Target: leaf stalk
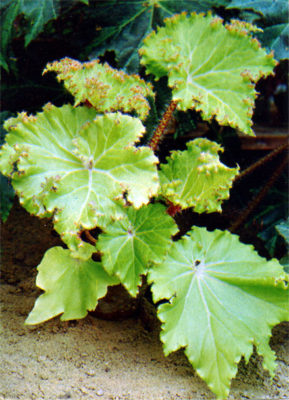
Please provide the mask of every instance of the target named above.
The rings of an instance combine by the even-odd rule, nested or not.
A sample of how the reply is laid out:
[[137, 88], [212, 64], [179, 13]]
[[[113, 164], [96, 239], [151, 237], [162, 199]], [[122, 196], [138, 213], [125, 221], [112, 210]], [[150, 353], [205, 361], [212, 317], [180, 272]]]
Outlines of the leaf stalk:
[[164, 114], [149, 143], [149, 147], [154, 151], [158, 150], [158, 146], [164, 135], [167, 127], [172, 118], [173, 113], [175, 110], [177, 106], [177, 101], [173, 100], [172, 100], [166, 110]]

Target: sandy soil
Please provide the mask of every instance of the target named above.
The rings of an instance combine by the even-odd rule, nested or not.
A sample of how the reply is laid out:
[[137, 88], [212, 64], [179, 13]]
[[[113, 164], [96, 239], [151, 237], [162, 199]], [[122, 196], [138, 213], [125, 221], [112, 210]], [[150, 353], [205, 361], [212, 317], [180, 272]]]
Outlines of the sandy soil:
[[[120, 321], [105, 321], [90, 315], [82, 320], [63, 323], [57, 318], [37, 326], [25, 326], [24, 321], [39, 293], [35, 286], [35, 267], [40, 261], [46, 248], [59, 244], [59, 240], [53, 232], [49, 221], [41, 221], [26, 214], [19, 206], [15, 205], [9, 218], [2, 230], [2, 239], [3, 253], [2, 257], [1, 312], [1, 330], [0, 399], [45, 399], [49, 400], [58, 399], [149, 400], [192, 400], [215, 399], [206, 385], [196, 374], [181, 350], [165, 358], [162, 352], [162, 346], [158, 338], [160, 326], [152, 314], [150, 324], [147, 323], [147, 306], [145, 301], [136, 316]], [[248, 365], [241, 361], [237, 376], [233, 381], [229, 399], [276, 400], [289, 399], [288, 379], [289, 375], [289, 345], [288, 324], [282, 323], [274, 329], [271, 344], [277, 355], [278, 368], [271, 386], [269, 375], [262, 369], [260, 357], [253, 355]]]

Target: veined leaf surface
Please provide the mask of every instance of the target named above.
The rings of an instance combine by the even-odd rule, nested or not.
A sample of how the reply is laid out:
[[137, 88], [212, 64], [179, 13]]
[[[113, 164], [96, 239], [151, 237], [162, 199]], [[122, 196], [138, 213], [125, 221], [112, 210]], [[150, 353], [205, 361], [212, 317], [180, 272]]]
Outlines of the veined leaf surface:
[[39, 324], [61, 314], [61, 320], [67, 320], [84, 318], [88, 311], [94, 311], [99, 299], [105, 296], [108, 286], [114, 285], [119, 283], [118, 279], [107, 274], [102, 267], [101, 263], [91, 260], [84, 260], [72, 258], [70, 251], [66, 250], [61, 247], [53, 247], [48, 250], [38, 267], [38, 273], [36, 281], [37, 286], [45, 291], [36, 301], [33, 309], [26, 320], [26, 324]]
[[140, 50], [142, 64], [146, 67], [147, 73], [153, 73], [157, 79], [168, 74], [168, 84], [172, 88], [173, 100], [178, 101], [178, 109], [183, 110], [193, 108], [200, 112], [205, 120], [211, 120], [214, 116], [221, 125], [228, 125], [239, 129], [246, 134], [253, 134], [251, 127], [251, 120], [256, 94], [253, 83], [262, 77], [271, 74], [276, 63], [271, 54], [267, 55], [256, 39], [252, 39], [249, 31], [256, 30], [251, 24], [239, 21], [234, 21], [229, 25], [224, 26], [222, 19], [213, 16], [193, 13], [188, 16], [184, 12], [166, 20], [165, 26], [158, 29], [157, 34], [154, 30], [144, 41], [144, 45]]
[[219, 400], [228, 397], [230, 382], [237, 372], [237, 365], [242, 355], [248, 361], [255, 345], [259, 354], [263, 356], [263, 365], [272, 375], [275, 367], [275, 356], [269, 345], [269, 341], [272, 327], [282, 321], [288, 319], [288, 291], [284, 283], [286, 275], [276, 259], [268, 262], [254, 251], [252, 246], [240, 243], [238, 236], [218, 230], [209, 233], [205, 228], [194, 227], [190, 234], [179, 241], [174, 242], [165, 260], [149, 272], [149, 281], [152, 285], [154, 301], [169, 299], [168, 303], [159, 306], [158, 315], [162, 323], [161, 339], [164, 344], [165, 355], [185, 346], [185, 353], [198, 373], [207, 383]]
[[220, 162], [218, 154], [222, 149], [217, 143], [204, 139], [200, 138], [187, 143], [187, 150], [183, 151], [172, 151], [170, 157], [167, 157], [168, 164], [161, 164], [159, 175], [161, 188], [160, 193], [174, 204], [179, 205], [183, 208], [193, 207], [197, 213], [221, 211], [221, 202], [229, 197], [229, 192], [233, 181], [238, 172], [238, 168], [229, 168]]
[[111, 67], [106, 63], [104, 65], [100, 64], [98, 60], [84, 63], [68, 58], [65, 58], [60, 61], [56, 61], [47, 65], [44, 72], [53, 71], [57, 73], [57, 77], [59, 81], [63, 81], [66, 88], [75, 98], [75, 106], [87, 101], [99, 112], [117, 111], [130, 112], [135, 111], [141, 119], [145, 119], [148, 114], [150, 107], [146, 97], [150, 96], [154, 97], [151, 84], [146, 82], [137, 75], [129, 75], [120, 70], [115, 69]]
[[138, 287], [141, 283], [141, 275], [145, 275], [148, 270], [149, 264], [153, 262], [158, 263], [162, 261], [171, 243], [171, 236], [176, 233], [178, 229], [172, 218], [165, 212], [166, 207], [160, 204], [150, 204], [137, 210], [131, 207], [125, 209], [127, 215], [119, 221], [115, 221], [106, 228], [105, 233], [100, 234], [97, 243], [97, 248], [102, 252], [102, 260], [103, 266], [107, 272], [115, 274], [130, 293], [134, 297], [138, 291]]
[[[127, 199], [137, 208], [149, 202], [150, 197], [156, 194], [158, 187], [158, 179], [156, 165], [157, 159], [148, 147], [135, 147], [134, 144], [144, 132], [144, 127], [139, 119], [118, 113], [99, 116], [95, 118], [95, 111], [84, 107], [74, 108], [68, 105], [61, 108], [50, 106], [35, 117], [22, 116], [22, 120], [11, 119], [10, 130], [6, 137], [7, 143], [2, 147], [0, 168], [3, 173], [12, 177], [12, 183], [20, 198], [22, 204], [29, 212], [40, 216], [55, 213], [54, 218], [55, 227], [71, 250], [83, 251], [83, 257], [89, 257], [95, 248], [79, 238], [81, 230], [101, 226], [111, 219], [120, 216], [115, 200], [127, 192]], [[13, 171], [16, 162], [17, 172]]]

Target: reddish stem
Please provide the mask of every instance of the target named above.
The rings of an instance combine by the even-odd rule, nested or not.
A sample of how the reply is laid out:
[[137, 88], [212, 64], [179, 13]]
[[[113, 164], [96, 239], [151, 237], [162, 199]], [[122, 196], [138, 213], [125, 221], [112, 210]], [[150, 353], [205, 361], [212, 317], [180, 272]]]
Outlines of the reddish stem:
[[253, 212], [262, 200], [278, 178], [281, 174], [286, 166], [288, 162], [287, 153], [271, 177], [265, 185], [261, 190], [251, 201], [248, 205], [246, 210], [240, 216], [231, 226], [229, 229], [232, 233], [236, 232], [242, 224], [244, 224], [249, 215]]
[[167, 200], [168, 206], [167, 211], [166, 209], [166, 213], [172, 217], [173, 217], [182, 210], [181, 206], [179, 205], [175, 205], [171, 202]]
[[175, 110], [177, 105], [177, 101], [172, 100], [169, 105], [164, 114], [157, 128], [156, 129], [152, 138], [150, 141], [149, 146], [153, 151], [157, 151], [158, 145], [164, 135], [166, 129], [172, 117], [172, 115]]
[[237, 180], [238, 181], [251, 173], [261, 166], [268, 162], [276, 156], [282, 152], [287, 148], [288, 148], [288, 143], [285, 144], [280, 146], [250, 166], [243, 171], [238, 175], [236, 177], [234, 181], [234, 184]]
[[84, 230], [84, 233], [86, 237], [90, 244], [95, 245], [97, 241], [96, 240], [91, 234], [88, 230]]

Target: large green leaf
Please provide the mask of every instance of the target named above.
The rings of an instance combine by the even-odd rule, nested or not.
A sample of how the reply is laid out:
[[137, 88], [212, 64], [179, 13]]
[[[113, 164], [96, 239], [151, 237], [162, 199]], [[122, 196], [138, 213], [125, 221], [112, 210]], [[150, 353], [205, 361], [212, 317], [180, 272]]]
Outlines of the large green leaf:
[[119, 283], [118, 279], [107, 274], [102, 267], [101, 263], [90, 260], [83, 260], [72, 257], [70, 251], [66, 250], [61, 247], [53, 247], [48, 250], [38, 267], [38, 273], [36, 281], [37, 286], [45, 291], [36, 301], [33, 309], [26, 320], [26, 324], [38, 324], [61, 314], [61, 320], [67, 320], [84, 318], [88, 311], [92, 311], [95, 309], [99, 299], [105, 296], [108, 286], [114, 285]]
[[140, 78], [136, 75], [128, 75], [122, 71], [111, 68], [108, 64], [101, 65], [98, 60], [84, 63], [68, 58], [65, 58], [60, 61], [56, 61], [47, 65], [44, 72], [53, 71], [57, 73], [57, 77], [59, 81], [64, 81], [65, 86], [75, 98], [75, 106], [88, 101], [98, 112], [116, 111], [131, 112], [135, 111], [139, 115], [141, 119], [145, 119], [148, 114], [150, 107], [146, 97], [155, 97], [151, 85]]
[[132, 72], [137, 72], [139, 69], [139, 61], [138, 50], [142, 43], [142, 40], [158, 25], [163, 23], [163, 19], [183, 11], [207, 11], [209, 9], [227, 5], [230, 0], [151, 0], [147, 1], [139, 0], [120, 0], [112, 1], [106, 1], [105, 9], [102, 2], [98, 2], [95, 6], [99, 8], [99, 14], [103, 17], [100, 23], [101, 28], [90, 46], [90, 58], [95, 58], [109, 50], [115, 51], [118, 66]]
[[150, 263], [155, 262], [161, 262], [165, 255], [171, 243], [171, 236], [177, 232], [177, 227], [172, 218], [165, 212], [167, 208], [160, 204], [150, 204], [137, 210], [131, 207], [125, 209], [126, 215], [123, 219], [114, 222], [105, 229], [105, 233], [100, 234], [97, 243], [97, 247], [102, 253], [102, 260], [103, 266], [107, 272], [115, 274], [130, 293], [134, 297], [138, 291], [138, 287], [141, 283], [141, 275], [146, 275]]
[[288, 319], [288, 291], [284, 283], [286, 275], [277, 260], [267, 261], [256, 253], [251, 246], [240, 243], [238, 236], [217, 230], [209, 232], [204, 228], [196, 227], [184, 238], [173, 244], [167, 257], [162, 264], [153, 268], [149, 274], [149, 282], [153, 283], [152, 288], [155, 303], [166, 298], [170, 301], [158, 307], [158, 316], [163, 323], [161, 337], [166, 355], [183, 347], [188, 358], [198, 373], [207, 383], [219, 400], [228, 397], [230, 382], [237, 372], [237, 365], [242, 355], [248, 361], [255, 345], [258, 352], [263, 358], [264, 367], [273, 375], [275, 367], [275, 354], [270, 350], [269, 341], [272, 327], [282, 321]]
[[105, 225], [111, 218], [120, 216], [115, 200], [122, 197], [125, 192], [127, 200], [137, 208], [149, 202], [150, 197], [156, 194], [158, 189], [158, 179], [156, 165], [157, 159], [148, 147], [137, 147], [133, 145], [144, 132], [144, 127], [139, 119], [117, 113], [95, 117], [95, 110], [84, 107], [73, 108], [70, 104], [59, 108], [50, 105], [35, 117], [28, 117], [24, 114], [7, 122], [6, 127], [11, 129], [6, 138], [7, 143], [2, 147], [0, 169], [4, 175], [11, 176], [13, 186], [19, 195], [22, 205], [31, 213], [41, 216], [54, 213], [55, 227], [71, 250], [82, 251], [84, 257], [89, 257], [94, 247], [80, 240], [79, 234], [83, 230]]
[[161, 188], [160, 193], [171, 202], [184, 208], [193, 207], [197, 213], [221, 211], [221, 202], [229, 197], [229, 192], [233, 181], [238, 172], [238, 168], [229, 168], [220, 162], [218, 154], [222, 149], [217, 143], [204, 139], [199, 138], [187, 143], [187, 150], [183, 151], [172, 151], [171, 156], [167, 158], [167, 164], [162, 164], [159, 173]]
[[289, 26], [288, 21], [289, 5], [288, 0], [241, 0], [231, 0], [233, 1], [226, 7], [230, 9], [236, 8], [242, 10], [241, 16], [245, 19], [252, 21], [263, 28], [263, 33], [258, 33], [258, 37], [263, 45], [269, 49], [274, 51], [274, 55], [278, 60], [282, 59], [289, 58], [288, 41]]
[[193, 108], [201, 112], [203, 119], [208, 120], [214, 118], [222, 125], [228, 125], [239, 129], [246, 134], [253, 134], [251, 127], [252, 123], [251, 119], [256, 95], [253, 82], [271, 73], [276, 64], [271, 54], [269, 55], [260, 47], [258, 41], [251, 38], [250, 31], [256, 30], [251, 24], [235, 20], [231, 24], [224, 26], [221, 19], [210, 14], [206, 15], [193, 13], [188, 16], [184, 12], [166, 20], [166, 25], [153, 32], [144, 40], [144, 44], [140, 51], [142, 64], [146, 67], [147, 73], [153, 73], [157, 79], [168, 74], [168, 85], [172, 87], [173, 99], [178, 102], [178, 108], [183, 111]]

